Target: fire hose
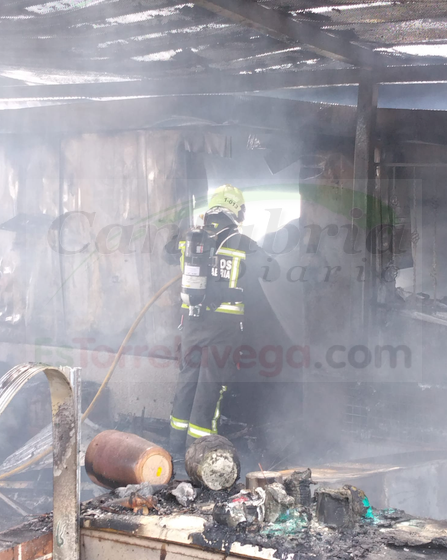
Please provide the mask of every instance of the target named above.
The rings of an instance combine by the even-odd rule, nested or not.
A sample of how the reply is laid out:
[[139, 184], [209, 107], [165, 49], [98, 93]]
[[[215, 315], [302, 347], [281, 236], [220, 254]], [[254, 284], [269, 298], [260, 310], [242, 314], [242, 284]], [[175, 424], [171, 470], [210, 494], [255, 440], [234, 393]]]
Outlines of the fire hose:
[[[150, 299], [140, 312], [128, 332], [121, 345], [109, 370], [101, 385], [92, 401], [82, 416], [82, 423], [87, 419], [95, 405], [111, 378], [128, 342], [146, 313], [159, 298], [174, 284], [180, 280], [182, 275], [180, 274], [169, 281]], [[50, 446], [20, 466], [0, 475], [0, 481], [22, 472], [41, 460], [49, 454], [54, 449]]]

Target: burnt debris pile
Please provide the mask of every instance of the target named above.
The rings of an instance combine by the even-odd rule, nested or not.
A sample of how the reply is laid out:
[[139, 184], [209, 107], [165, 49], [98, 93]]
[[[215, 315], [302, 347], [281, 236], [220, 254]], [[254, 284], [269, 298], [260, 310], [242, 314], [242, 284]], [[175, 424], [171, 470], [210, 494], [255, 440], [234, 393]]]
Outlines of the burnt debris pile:
[[311, 470], [263, 471], [247, 473], [245, 484], [238, 482], [240, 475], [240, 462], [235, 448], [225, 437], [215, 435], [197, 439], [188, 450], [185, 459], [185, 474], [181, 467], [168, 484], [131, 484], [125, 487], [120, 487], [82, 506], [84, 520], [96, 520], [101, 527], [116, 520], [120, 526], [136, 528], [141, 521], [138, 516], [149, 515], [161, 517], [174, 516], [187, 519], [194, 515], [203, 522], [203, 531], [188, 531], [189, 542], [197, 546], [229, 554], [234, 544], [256, 547], [250, 550], [274, 549], [274, 557], [290, 560], [310, 558], [332, 559], [365, 558], [383, 556], [392, 546], [395, 559], [406, 558], [406, 547], [417, 547], [418, 552], [439, 549], [441, 555], [447, 553], [447, 523], [414, 518], [399, 510], [378, 510], [372, 507], [362, 489], [347, 484], [339, 488], [321, 486], [313, 481]]
[[[163, 479], [159, 464], [159, 454], [154, 454], [154, 446], [148, 441], [141, 450], [139, 438], [133, 434], [121, 434], [119, 447], [114, 442], [119, 432], [102, 432], [107, 444], [115, 450], [115, 459], [101, 463], [95, 466], [96, 489], [104, 494], [81, 504], [81, 522], [83, 527], [129, 533], [138, 537], [157, 538], [158, 529], [162, 538], [171, 541], [181, 537], [180, 543], [203, 548], [228, 555], [245, 546], [245, 556], [288, 560], [365, 559], [389, 558], [407, 560], [433, 554], [437, 557], [447, 557], [447, 522], [415, 518], [399, 510], [377, 510], [372, 506], [362, 489], [346, 484], [340, 487], [323, 486], [313, 481], [311, 469], [272, 471], [261, 470], [246, 474], [245, 484], [240, 481], [240, 461], [235, 447], [224, 437], [214, 435], [198, 439], [187, 451], [184, 468], [174, 461], [176, 473], [165, 483], [159, 484]], [[146, 481], [132, 484], [142, 460], [145, 465], [149, 456], [151, 468], [142, 468]], [[132, 455], [127, 452], [120, 456], [118, 452], [132, 445], [140, 451], [138, 461], [131, 461]], [[94, 438], [87, 450], [87, 455], [100, 448]], [[170, 535], [166, 531], [172, 520], [177, 531]]]
[[[291, 488], [296, 488], [291, 481], [302, 480], [303, 472], [294, 472], [284, 484], [277, 482], [250, 490], [240, 483], [227, 490], [214, 491], [203, 486], [197, 487], [187, 480], [172, 480], [168, 485], [154, 486], [147, 484], [119, 488], [83, 506], [83, 519], [113, 514], [133, 519], [136, 527], [140, 515], [167, 516], [199, 516], [205, 520], [204, 530], [190, 535], [190, 540], [194, 545], [216, 551], [224, 551], [229, 554], [234, 543], [255, 546], [258, 550], [275, 549], [274, 557], [291, 560], [313, 558], [330, 559], [367, 558], [372, 554], [384, 554], [391, 546], [399, 558], [399, 549], [405, 557], [408, 546], [413, 546], [420, 552], [447, 549], [447, 537], [444, 541], [438, 537], [442, 532], [435, 521], [431, 527], [429, 521], [415, 519], [399, 510], [377, 510], [371, 507], [365, 494], [358, 488], [347, 485], [341, 488], [317, 488], [309, 501], [307, 492], [302, 493], [305, 503], [301, 503], [297, 495], [291, 495]], [[417, 528], [417, 535], [412, 532], [412, 528]]]

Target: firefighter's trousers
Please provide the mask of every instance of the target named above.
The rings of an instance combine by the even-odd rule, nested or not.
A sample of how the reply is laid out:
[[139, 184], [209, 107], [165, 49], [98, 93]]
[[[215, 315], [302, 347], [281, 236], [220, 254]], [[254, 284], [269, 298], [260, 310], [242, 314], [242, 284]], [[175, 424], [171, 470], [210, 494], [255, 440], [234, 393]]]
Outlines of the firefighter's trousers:
[[222, 401], [230, 383], [234, 380], [237, 373], [236, 365], [239, 360], [241, 337], [241, 316], [207, 311], [202, 317], [194, 318], [184, 317], [182, 334], [181, 365], [171, 417], [171, 432], [170, 441], [172, 450], [180, 452], [197, 438], [217, 433]]

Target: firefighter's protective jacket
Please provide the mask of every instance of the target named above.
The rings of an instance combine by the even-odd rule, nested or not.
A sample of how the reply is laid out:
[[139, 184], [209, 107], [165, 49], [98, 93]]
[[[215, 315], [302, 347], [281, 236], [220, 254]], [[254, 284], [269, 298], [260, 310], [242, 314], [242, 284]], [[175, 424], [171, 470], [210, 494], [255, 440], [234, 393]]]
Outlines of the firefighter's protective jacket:
[[[230, 216], [219, 208], [213, 208], [205, 214], [204, 225], [208, 230], [217, 234], [216, 253], [212, 265], [207, 287], [207, 296], [205, 303], [207, 310], [234, 315], [244, 315], [244, 306], [245, 296], [250, 289], [260, 279], [269, 282], [276, 280], [279, 275], [279, 267], [275, 260], [271, 257], [251, 239], [247, 236], [241, 233]], [[171, 264], [180, 262], [182, 270], [185, 250], [185, 240], [176, 236], [165, 246], [165, 260]], [[182, 307], [187, 308], [185, 303]]]

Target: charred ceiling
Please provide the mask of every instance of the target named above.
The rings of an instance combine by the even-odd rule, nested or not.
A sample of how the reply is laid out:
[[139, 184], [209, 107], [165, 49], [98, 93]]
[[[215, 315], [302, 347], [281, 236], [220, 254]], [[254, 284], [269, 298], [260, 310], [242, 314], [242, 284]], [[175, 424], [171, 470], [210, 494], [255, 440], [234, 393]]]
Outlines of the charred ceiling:
[[[447, 43], [447, 6], [435, 0], [311, 0], [199, 0], [192, 2], [173, 0], [64, 0], [36, 4], [36, 0], [6, 0], [0, 9], [0, 96], [4, 98], [67, 96], [77, 95], [76, 84], [103, 84], [101, 90], [83, 88], [78, 95], [88, 97], [115, 95], [112, 84], [125, 81], [128, 87], [119, 93], [125, 96], [182, 93], [165, 87], [169, 81], [200, 79], [194, 93], [228, 92], [225, 86], [227, 79], [235, 92], [263, 90], [271, 79], [274, 88], [291, 87], [295, 76], [297, 85], [303, 87], [309, 82], [334, 83], [337, 79], [330, 75], [330, 71], [354, 69], [349, 78], [340, 71], [340, 83], [356, 80], [355, 67], [378, 68], [379, 78], [388, 72], [384, 80], [409, 81], [408, 77], [385, 67], [431, 64], [429, 81], [440, 81], [445, 73], [442, 42]], [[45, 90], [31, 90], [35, 84], [53, 86]], [[75, 84], [71, 89], [58, 91], [59, 84]], [[22, 90], [8, 89], [12, 84], [28, 86]], [[241, 77], [244, 85], [234, 81]], [[416, 56], [419, 51], [427, 56]], [[427, 79], [427, 72], [420, 78]]]

